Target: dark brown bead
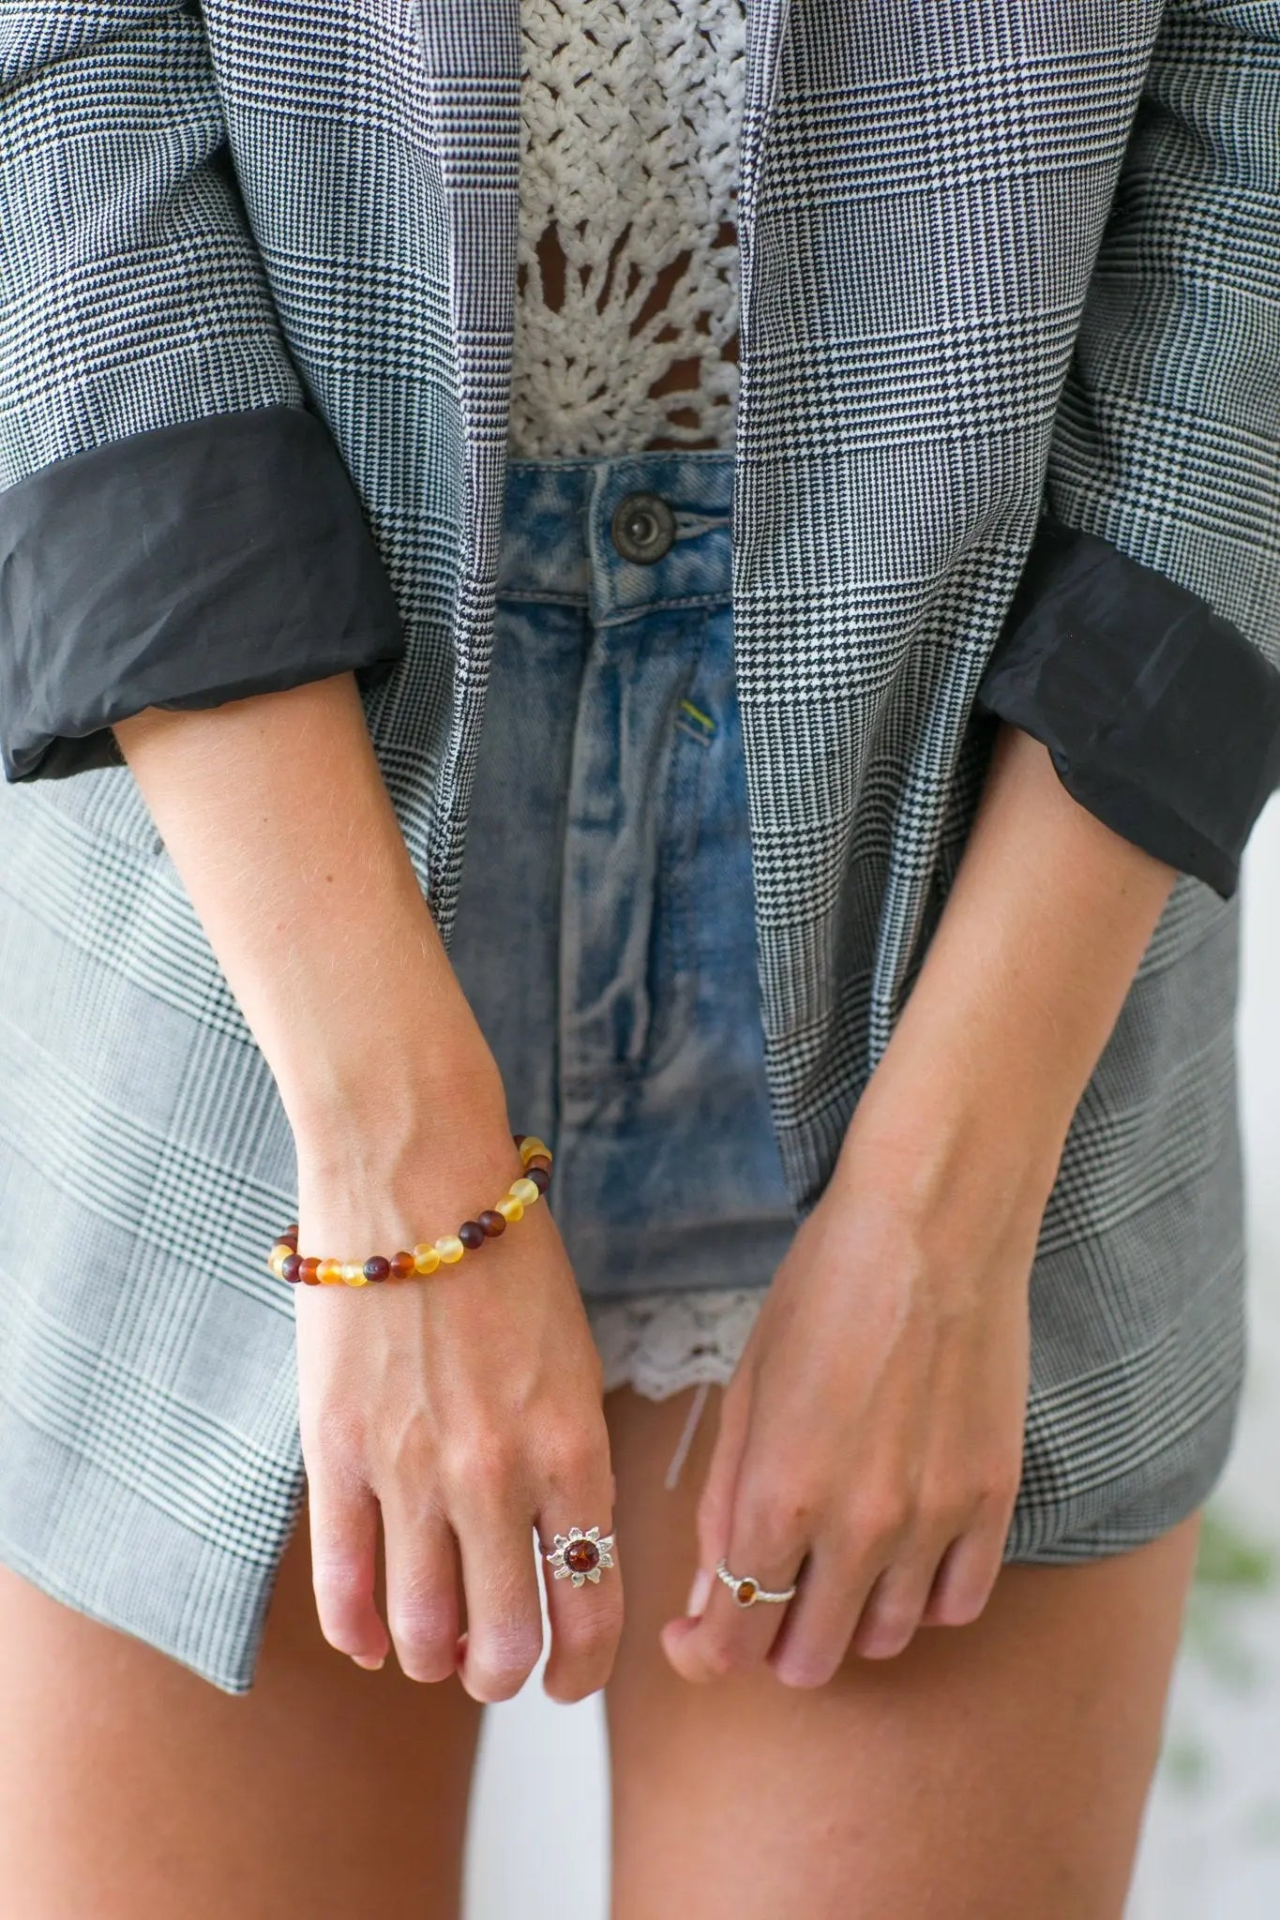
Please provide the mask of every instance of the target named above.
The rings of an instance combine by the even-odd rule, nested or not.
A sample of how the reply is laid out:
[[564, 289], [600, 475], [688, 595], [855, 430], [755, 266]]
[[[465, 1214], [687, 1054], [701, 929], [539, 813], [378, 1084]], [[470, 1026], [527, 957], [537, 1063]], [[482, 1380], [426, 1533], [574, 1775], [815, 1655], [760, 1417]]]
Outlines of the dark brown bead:
[[526, 1171], [530, 1168], [542, 1169], [550, 1173], [552, 1166], [552, 1162], [546, 1155], [532, 1155], [527, 1163]]
[[373, 1256], [364, 1263], [363, 1270], [366, 1279], [370, 1282], [384, 1282], [389, 1276], [391, 1269], [391, 1264], [384, 1256]]
[[512, 1136], [515, 1145], [518, 1149], [527, 1136], [522, 1133], [517, 1133]]
[[399, 1279], [409, 1278], [415, 1271], [414, 1256], [408, 1251], [400, 1250], [390, 1259], [390, 1270], [392, 1277]]
[[302, 1283], [309, 1285], [319, 1285], [318, 1278], [319, 1259], [314, 1257], [307, 1257], [302, 1260], [299, 1277]]
[[279, 1238], [284, 1239], [290, 1239], [296, 1242], [299, 1232], [299, 1226], [297, 1222], [287, 1224]]
[[541, 1194], [545, 1194], [550, 1186], [551, 1180], [550, 1173], [543, 1167], [537, 1165], [535, 1160], [526, 1171], [526, 1176], [537, 1188]]
[[297, 1283], [301, 1278], [303, 1261], [297, 1253], [293, 1252], [285, 1258], [281, 1265], [281, 1271], [284, 1279], [292, 1283]]
[[505, 1231], [507, 1223], [503, 1215], [492, 1209], [487, 1209], [479, 1214], [478, 1222], [487, 1237], [498, 1237]]
[[486, 1237], [485, 1231], [478, 1221], [468, 1220], [461, 1224], [458, 1230], [458, 1237], [468, 1250], [475, 1250], [482, 1246]]

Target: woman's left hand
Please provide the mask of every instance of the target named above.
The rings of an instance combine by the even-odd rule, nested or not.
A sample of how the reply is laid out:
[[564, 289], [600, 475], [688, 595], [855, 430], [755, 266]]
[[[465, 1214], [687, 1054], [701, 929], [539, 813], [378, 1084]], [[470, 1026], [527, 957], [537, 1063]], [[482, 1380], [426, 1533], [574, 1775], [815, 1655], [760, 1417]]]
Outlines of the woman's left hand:
[[[1058, 1153], [1028, 1153], [1021, 1169], [977, 1140], [957, 1144], [951, 1162], [926, 1169], [927, 1154], [899, 1135], [892, 1144], [854, 1123], [825, 1194], [800, 1228], [767, 1297], [722, 1405], [720, 1430], [699, 1510], [699, 1566], [688, 1617], [668, 1622], [662, 1638], [672, 1667], [691, 1682], [742, 1673], [767, 1664], [784, 1684], [816, 1688], [831, 1679], [850, 1651], [874, 1658], [900, 1653], [921, 1625], [964, 1625], [981, 1613], [996, 1578], [1019, 1481], [1029, 1365], [1029, 1275]], [[741, 1605], [713, 1571], [723, 1557], [732, 1573], [775, 1591], [800, 1583], [792, 1602]]]

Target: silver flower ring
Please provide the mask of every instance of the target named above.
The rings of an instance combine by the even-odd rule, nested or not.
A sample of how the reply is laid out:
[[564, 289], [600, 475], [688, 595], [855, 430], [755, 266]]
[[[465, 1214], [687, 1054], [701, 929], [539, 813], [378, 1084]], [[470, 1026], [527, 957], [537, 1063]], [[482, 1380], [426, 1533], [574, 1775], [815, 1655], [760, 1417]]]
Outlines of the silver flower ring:
[[567, 1535], [556, 1533], [552, 1550], [544, 1550], [545, 1557], [554, 1570], [555, 1580], [570, 1579], [575, 1589], [587, 1582], [598, 1585], [603, 1571], [615, 1566], [612, 1554], [614, 1535], [602, 1536], [600, 1528], [596, 1526], [586, 1530], [573, 1526]]

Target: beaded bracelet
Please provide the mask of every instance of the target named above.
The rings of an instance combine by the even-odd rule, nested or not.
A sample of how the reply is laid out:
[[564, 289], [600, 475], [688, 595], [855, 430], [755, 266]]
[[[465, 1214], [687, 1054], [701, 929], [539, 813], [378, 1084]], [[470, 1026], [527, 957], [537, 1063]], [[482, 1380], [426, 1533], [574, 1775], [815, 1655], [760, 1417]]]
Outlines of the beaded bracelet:
[[389, 1258], [375, 1255], [361, 1263], [300, 1256], [297, 1251], [298, 1225], [292, 1222], [278, 1237], [266, 1262], [272, 1273], [290, 1283], [312, 1285], [344, 1284], [357, 1287], [388, 1280], [430, 1275], [442, 1265], [457, 1264], [466, 1252], [478, 1251], [488, 1238], [497, 1238], [548, 1190], [552, 1164], [551, 1151], [538, 1136], [513, 1135], [524, 1171], [495, 1206], [462, 1223], [455, 1234], [445, 1235], [433, 1243], [418, 1243], [411, 1252], [402, 1250]]

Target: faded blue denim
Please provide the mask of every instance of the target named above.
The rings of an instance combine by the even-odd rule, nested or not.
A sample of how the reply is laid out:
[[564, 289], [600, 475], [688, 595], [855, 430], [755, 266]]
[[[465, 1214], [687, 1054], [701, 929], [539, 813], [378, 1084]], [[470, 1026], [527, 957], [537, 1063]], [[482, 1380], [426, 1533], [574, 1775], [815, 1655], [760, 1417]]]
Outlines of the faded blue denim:
[[[584, 1295], [592, 1299], [668, 1289], [767, 1286], [795, 1231], [766, 1091], [744, 765], [735, 691], [730, 596], [731, 455], [657, 453], [617, 459], [513, 462], [509, 474], [496, 641], [452, 958], [503, 1074], [513, 1126], [543, 1135], [557, 1154], [551, 1201]], [[635, 490], [659, 494], [676, 513], [676, 538], [665, 558], [643, 565], [622, 558], [609, 531], [616, 503]]]

